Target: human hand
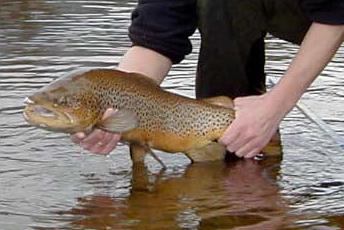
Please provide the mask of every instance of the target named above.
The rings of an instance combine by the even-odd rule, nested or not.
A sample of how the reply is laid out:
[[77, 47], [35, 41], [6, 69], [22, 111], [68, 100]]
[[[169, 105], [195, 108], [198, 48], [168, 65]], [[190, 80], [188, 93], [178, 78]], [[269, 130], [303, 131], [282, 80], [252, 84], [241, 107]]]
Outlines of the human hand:
[[251, 158], [255, 157], [267, 144], [278, 128], [280, 121], [284, 118], [285, 113], [281, 106], [276, 104], [272, 97], [270, 99], [268, 94], [257, 96], [241, 97], [234, 99], [234, 106], [236, 113], [236, 117], [230, 126], [226, 130], [222, 137], [219, 140], [220, 143], [226, 146], [227, 150], [235, 153], [238, 157]]
[[[92, 153], [105, 155], [110, 153], [117, 145], [120, 139], [120, 135], [115, 133], [107, 132], [103, 130], [99, 129], [94, 129], [90, 134], [86, 135], [85, 133], [81, 132], [71, 135], [71, 138], [74, 143], [78, 144], [83, 148], [91, 152]], [[110, 108], [105, 111], [105, 112], [102, 118], [103, 119], [105, 119], [117, 112], [114, 109]]]

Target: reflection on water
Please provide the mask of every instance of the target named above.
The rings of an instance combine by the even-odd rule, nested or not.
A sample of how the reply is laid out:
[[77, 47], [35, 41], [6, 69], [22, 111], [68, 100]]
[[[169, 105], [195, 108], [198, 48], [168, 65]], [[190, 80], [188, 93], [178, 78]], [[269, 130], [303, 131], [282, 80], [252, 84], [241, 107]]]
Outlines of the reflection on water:
[[[132, 170], [127, 147], [121, 146], [108, 157], [90, 155], [73, 145], [66, 135], [46, 132], [28, 126], [21, 117], [22, 101], [27, 95], [54, 79], [78, 68], [115, 67], [130, 43], [127, 36], [130, 14], [136, 2], [127, 0], [107, 1], [90, 1], [20, 0], [16, 1], [0, 0], [0, 7], [0, 220], [1, 229], [106, 229], [206, 229], [344, 229], [344, 160], [343, 153], [327, 135], [295, 109], [284, 121], [281, 128], [284, 146], [284, 160], [272, 159], [263, 162], [241, 161], [230, 164], [215, 163], [190, 165], [185, 157], [177, 155], [159, 154], [169, 168], [166, 172], [159, 173], [159, 167], [154, 160], [147, 159], [148, 170], [139, 167]], [[302, 99], [339, 134], [344, 135], [344, 90], [344, 48]], [[195, 50], [184, 62], [174, 67], [163, 85], [166, 89], [185, 95], [194, 96], [193, 88], [199, 42], [199, 35], [192, 37]], [[267, 71], [269, 75], [280, 76], [297, 50], [295, 46], [270, 37], [267, 41], [268, 52]]]
[[[203, 229], [229, 229], [240, 226], [247, 226], [247, 229], [276, 229], [290, 224], [293, 217], [288, 214], [288, 207], [280, 196], [278, 187], [275, 182], [278, 174], [280, 159], [271, 159], [259, 163], [252, 161], [239, 161], [231, 164], [217, 163], [194, 164], [190, 166], [182, 173], [167, 172], [160, 175], [148, 175], [147, 171], [140, 167], [133, 169], [133, 180], [130, 195], [125, 199], [99, 195], [86, 196], [79, 199], [77, 205], [67, 212], [59, 213], [63, 215], [71, 214], [80, 218], [70, 222], [73, 227], [84, 229], [104, 229], [109, 226], [114, 229], [129, 227], [135, 229], [159, 229], [163, 226], [167, 226], [171, 229], [187, 228], [195, 229], [199, 227]], [[155, 182], [149, 182], [150, 178]]]

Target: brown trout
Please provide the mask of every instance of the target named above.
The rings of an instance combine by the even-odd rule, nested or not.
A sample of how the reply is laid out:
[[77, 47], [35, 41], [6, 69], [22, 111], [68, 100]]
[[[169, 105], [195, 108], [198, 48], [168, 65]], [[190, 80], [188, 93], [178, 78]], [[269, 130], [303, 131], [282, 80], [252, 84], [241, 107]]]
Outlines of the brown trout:
[[[220, 97], [202, 100], [193, 99], [167, 92], [160, 88], [158, 84], [149, 78], [139, 74], [122, 72], [117, 70], [97, 69], [64, 77], [55, 81], [28, 97], [26, 101], [27, 105], [24, 111], [24, 117], [30, 124], [44, 129], [72, 134], [78, 132], [89, 132], [94, 128], [99, 128], [104, 130], [121, 134], [121, 140], [130, 144], [131, 157], [134, 162], [142, 161], [146, 153], [152, 153], [151, 148], [171, 153], [183, 152], [193, 161], [207, 161], [224, 159], [225, 148], [216, 142], [222, 135], [234, 118], [234, 111], [229, 107], [220, 106], [216, 104], [230, 104], [231, 100], [225, 97]], [[101, 119], [105, 110], [111, 107], [118, 111], [112, 116], [104, 120]]]

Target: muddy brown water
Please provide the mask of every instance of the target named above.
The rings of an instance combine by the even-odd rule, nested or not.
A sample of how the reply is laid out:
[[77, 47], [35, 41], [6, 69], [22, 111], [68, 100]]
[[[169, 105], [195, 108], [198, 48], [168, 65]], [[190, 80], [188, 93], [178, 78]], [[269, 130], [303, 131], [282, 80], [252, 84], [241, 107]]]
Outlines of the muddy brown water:
[[[158, 154], [169, 167], [165, 172], [160, 172], [158, 163], [147, 157], [148, 172], [139, 167], [132, 169], [127, 146], [120, 146], [107, 157], [88, 154], [73, 144], [67, 135], [48, 132], [28, 126], [23, 119], [21, 113], [23, 99], [32, 92], [60, 76], [81, 68], [114, 68], [130, 44], [127, 34], [131, 11], [135, 5], [136, 1], [60, 1], [48, 0], [16, 1], [0, 0], [0, 229], [344, 229], [344, 153], [328, 135], [295, 108], [281, 124], [284, 153], [283, 159], [269, 159], [261, 162], [243, 161], [229, 163], [209, 163], [189, 165], [189, 161], [182, 155]], [[339, 135], [344, 135], [344, 49], [341, 48], [333, 61], [304, 96], [302, 100]], [[166, 89], [190, 97], [194, 96], [194, 80], [199, 42], [199, 34], [192, 36], [194, 51], [180, 64], [175, 66], [163, 84]], [[269, 37], [267, 41], [267, 75], [280, 77], [298, 48], [294, 45]]]

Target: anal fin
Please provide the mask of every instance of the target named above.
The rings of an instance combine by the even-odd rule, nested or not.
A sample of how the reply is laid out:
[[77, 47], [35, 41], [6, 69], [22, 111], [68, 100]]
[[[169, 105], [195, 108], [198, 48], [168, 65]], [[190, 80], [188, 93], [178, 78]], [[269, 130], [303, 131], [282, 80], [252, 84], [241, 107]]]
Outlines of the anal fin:
[[189, 159], [193, 162], [197, 162], [212, 161], [224, 160], [226, 152], [226, 151], [225, 147], [220, 144], [216, 142], [210, 142], [210, 143], [202, 147], [194, 149], [189, 150], [185, 153]]

